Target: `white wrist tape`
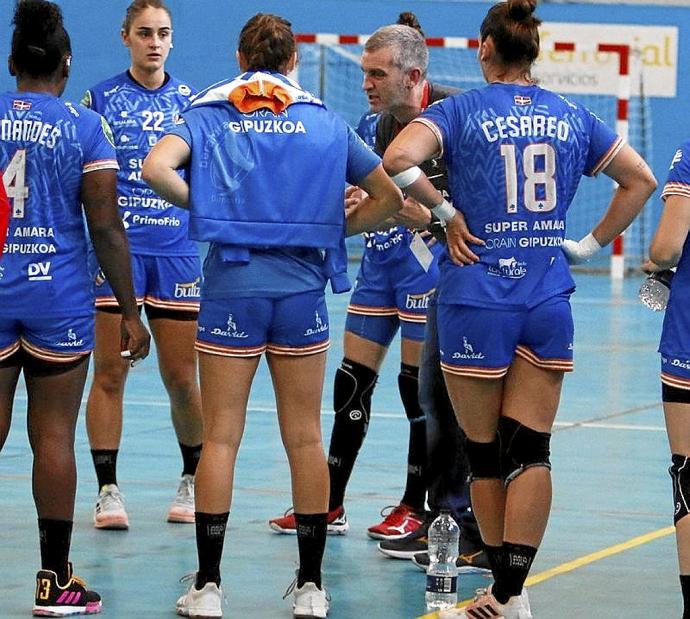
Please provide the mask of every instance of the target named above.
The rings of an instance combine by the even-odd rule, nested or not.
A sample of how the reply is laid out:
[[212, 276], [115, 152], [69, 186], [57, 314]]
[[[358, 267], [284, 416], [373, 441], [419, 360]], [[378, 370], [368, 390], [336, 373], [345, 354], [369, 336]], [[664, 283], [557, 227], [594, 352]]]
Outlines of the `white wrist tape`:
[[599, 251], [602, 247], [591, 233], [577, 242], [566, 239], [563, 243], [562, 248], [566, 255], [570, 264], [577, 264], [588, 261], [591, 257]]
[[455, 216], [456, 212], [455, 208], [448, 201], [444, 199], [442, 203], [432, 208], [431, 211], [437, 218], [444, 222], [451, 220]]
[[403, 189], [414, 183], [422, 173], [421, 169], [416, 165], [391, 177], [391, 179], [398, 188]]

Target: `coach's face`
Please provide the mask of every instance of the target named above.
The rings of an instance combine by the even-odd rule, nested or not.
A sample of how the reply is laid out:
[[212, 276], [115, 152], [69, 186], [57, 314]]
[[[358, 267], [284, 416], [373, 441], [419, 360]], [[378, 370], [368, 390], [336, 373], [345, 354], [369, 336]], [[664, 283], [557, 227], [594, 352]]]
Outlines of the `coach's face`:
[[362, 87], [367, 95], [371, 112], [391, 111], [400, 106], [405, 105], [410, 89], [408, 85], [408, 76], [397, 66], [393, 62], [393, 51], [389, 48], [380, 48], [375, 50], [363, 52], [361, 59], [361, 67], [364, 75]]

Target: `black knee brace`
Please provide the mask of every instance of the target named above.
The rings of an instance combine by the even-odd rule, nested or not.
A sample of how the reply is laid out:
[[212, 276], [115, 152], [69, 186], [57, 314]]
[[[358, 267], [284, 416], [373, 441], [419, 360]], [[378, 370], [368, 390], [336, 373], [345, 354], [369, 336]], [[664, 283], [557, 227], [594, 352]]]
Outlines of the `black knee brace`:
[[502, 477], [507, 485], [528, 468], [537, 467], [551, 468], [550, 457], [550, 433], [539, 432], [521, 424], [517, 420], [507, 417], [501, 417], [499, 421], [498, 430], [501, 446]]
[[689, 511], [690, 495], [690, 457], [673, 453], [672, 458], [672, 465], [669, 469], [669, 473], [672, 479], [673, 487], [674, 513], [674, 524], [677, 524], [680, 519], [688, 515]]
[[401, 371], [398, 377], [398, 384], [401, 400], [408, 419], [411, 423], [420, 420], [424, 418], [424, 414], [419, 404], [419, 383], [418, 376], [419, 368], [405, 364], [401, 364]]
[[369, 422], [371, 405], [371, 398], [378, 376], [375, 371], [363, 365], [344, 358], [336, 373], [334, 384], [334, 408], [336, 419], [336, 425], [350, 427], [353, 433], [362, 437], [366, 434]]
[[465, 444], [465, 450], [470, 470], [470, 481], [485, 479], [501, 479], [501, 453], [500, 444], [498, 438], [489, 443], [482, 443], [473, 441], [468, 438]]

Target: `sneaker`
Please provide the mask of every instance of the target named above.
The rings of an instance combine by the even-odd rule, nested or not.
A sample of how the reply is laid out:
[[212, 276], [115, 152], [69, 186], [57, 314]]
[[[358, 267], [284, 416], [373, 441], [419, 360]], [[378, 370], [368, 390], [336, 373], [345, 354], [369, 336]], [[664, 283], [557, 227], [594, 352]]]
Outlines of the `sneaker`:
[[412, 559], [416, 553], [425, 552], [428, 548], [428, 528], [432, 518], [427, 516], [422, 524], [413, 532], [402, 538], [385, 540], [378, 543], [378, 548], [381, 553], [392, 558], [399, 559]]
[[443, 617], [459, 617], [465, 619], [485, 619], [489, 617], [495, 617], [501, 619], [533, 619], [527, 596], [526, 589], [523, 589], [520, 596], [513, 596], [504, 604], [500, 604], [495, 598], [489, 589], [478, 589], [474, 601], [468, 606], [462, 609], [454, 609], [444, 614]]
[[[459, 555], [456, 561], [456, 565], [458, 569], [458, 574], [491, 574], [491, 570], [486, 552], [482, 549], [470, 554]], [[426, 571], [429, 565], [429, 555], [427, 550], [423, 552], [417, 553], [413, 556], [412, 561], [415, 565], [424, 571]]]
[[[378, 524], [368, 528], [368, 535], [372, 538], [386, 540], [394, 540], [403, 538], [417, 530], [423, 524], [423, 517], [410, 507], [402, 503], [397, 506], [391, 506], [382, 510], [381, 515], [384, 516], [384, 520]], [[391, 509], [390, 513], [385, 513], [387, 509]]]
[[[349, 526], [343, 505], [327, 513], [327, 533], [333, 535], [345, 535], [349, 529]], [[269, 525], [272, 530], [278, 533], [285, 534], [296, 534], [296, 519], [294, 515], [294, 510], [291, 508], [285, 512], [283, 517], [276, 518], [269, 521]]]
[[202, 589], [197, 590], [193, 581], [186, 593], [179, 597], [176, 603], [176, 611], [178, 615], [194, 618], [222, 617], [222, 601], [223, 597], [221, 588], [213, 582], [206, 583]]
[[329, 604], [330, 598], [325, 587], [319, 588], [312, 582], [305, 582], [301, 587], [297, 587], [297, 579], [295, 579], [288, 588], [283, 598], [284, 600], [290, 593], [294, 593], [293, 614], [293, 619], [310, 619], [315, 618], [322, 619], [327, 617], [329, 609]]
[[33, 616], [59, 617], [75, 615], [92, 614], [100, 613], [102, 606], [100, 595], [94, 591], [87, 589], [86, 583], [72, 573], [72, 566], [70, 562], [69, 567], [69, 577], [66, 586], [60, 586], [55, 572], [48, 570], [38, 570], [36, 577], [36, 589], [35, 602], [33, 608]]
[[190, 474], [183, 474], [179, 483], [175, 500], [171, 505], [168, 511], [167, 518], [167, 522], [172, 523], [195, 523], [195, 495], [194, 476]]
[[95, 528], [99, 529], [118, 530], [127, 530], [129, 526], [128, 516], [125, 510], [124, 503], [124, 498], [116, 484], [107, 484], [102, 487], [99, 493], [95, 507], [93, 520]]

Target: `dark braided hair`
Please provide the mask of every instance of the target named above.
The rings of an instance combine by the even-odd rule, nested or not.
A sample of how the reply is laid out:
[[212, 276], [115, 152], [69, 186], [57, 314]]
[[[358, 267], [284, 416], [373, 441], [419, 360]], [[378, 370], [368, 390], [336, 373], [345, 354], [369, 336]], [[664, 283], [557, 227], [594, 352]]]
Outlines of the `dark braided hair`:
[[238, 51], [242, 53], [247, 63], [246, 69], [250, 71], [264, 70], [282, 72], [287, 64], [295, 53], [296, 45], [290, 22], [283, 18], [275, 15], [259, 13], [251, 18], [243, 27], [239, 38]]
[[60, 66], [65, 56], [71, 54], [71, 45], [69, 36], [64, 27], [61, 9], [57, 4], [44, 0], [18, 0], [13, 19], [14, 30], [12, 35], [11, 56], [17, 75], [25, 74], [35, 77], [52, 76]]
[[504, 64], [511, 65], [531, 64], [538, 58], [540, 42], [538, 28], [542, 21], [533, 15], [538, 0], [507, 0], [507, 2], [494, 5], [488, 12], [480, 28], [480, 35], [483, 41], [489, 35], [493, 39], [496, 49]]

